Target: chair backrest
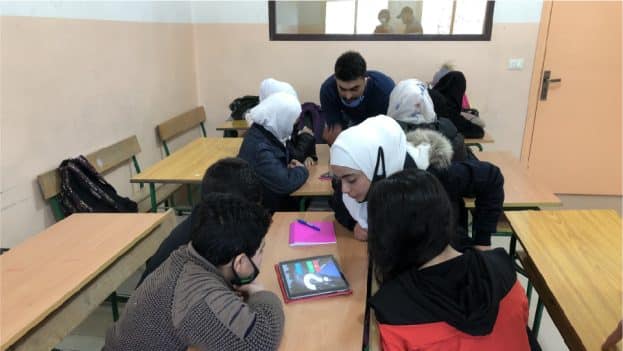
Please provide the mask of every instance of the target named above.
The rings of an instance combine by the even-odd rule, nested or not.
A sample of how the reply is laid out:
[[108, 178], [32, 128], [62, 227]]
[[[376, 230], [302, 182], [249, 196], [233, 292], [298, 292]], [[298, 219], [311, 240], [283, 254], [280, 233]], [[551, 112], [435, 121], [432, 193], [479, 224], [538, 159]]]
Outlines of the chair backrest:
[[[137, 174], [141, 171], [135, 155], [141, 151], [136, 135], [131, 136], [112, 145], [105, 147], [87, 155], [86, 158], [101, 175], [111, 170], [132, 159]], [[57, 197], [60, 192], [61, 180], [58, 168], [46, 172], [37, 176], [37, 180], [44, 199], [50, 202], [55, 217], [58, 221], [64, 217]]]
[[206, 133], [204, 123], [206, 119], [205, 111], [203, 106], [200, 106], [174, 117], [156, 126], [158, 135], [163, 144], [164, 149], [167, 156], [170, 154], [167, 144], [167, 142], [176, 136], [200, 125], [203, 136], [205, 137]]

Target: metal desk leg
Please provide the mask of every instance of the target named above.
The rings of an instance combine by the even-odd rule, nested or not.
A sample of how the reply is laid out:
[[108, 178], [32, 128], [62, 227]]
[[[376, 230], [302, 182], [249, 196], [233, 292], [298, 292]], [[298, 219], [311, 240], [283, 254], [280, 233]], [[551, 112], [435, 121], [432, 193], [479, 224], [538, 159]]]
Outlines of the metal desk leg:
[[303, 195], [300, 199], [299, 204], [299, 210], [302, 212], [306, 211], [305, 210], [305, 201], [306, 199]]
[[151, 211], [155, 213], [156, 211], [157, 213], [157, 203], [156, 194], [155, 183], [149, 183], [150, 194], [151, 206]]
[[509, 250], [509, 254], [511, 257], [515, 257], [516, 249], [516, 242], [517, 240], [514, 234], [511, 236]]
[[532, 331], [535, 338], [535, 340], [538, 336], [544, 305], [543, 304], [540, 297], [539, 297], [537, 301], [537, 305], [533, 325]]
[[109, 297], [110, 303], [111, 301], [111, 306], [113, 317], [113, 321], [116, 322], [119, 318], [119, 316], [117, 296], [116, 292], [112, 292], [112, 293]]
[[189, 205], [192, 209], [193, 205], [193, 199], [192, 192], [193, 190], [191, 184], [188, 184], [187, 187], [187, 196], [189, 204]]

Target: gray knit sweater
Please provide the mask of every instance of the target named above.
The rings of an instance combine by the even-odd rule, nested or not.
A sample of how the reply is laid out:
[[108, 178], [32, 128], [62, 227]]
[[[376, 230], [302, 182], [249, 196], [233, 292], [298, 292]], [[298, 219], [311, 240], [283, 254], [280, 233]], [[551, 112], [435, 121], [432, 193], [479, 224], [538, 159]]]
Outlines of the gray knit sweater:
[[216, 267], [201, 257], [190, 244], [173, 252], [169, 258], [142, 283], [130, 298], [120, 319], [108, 331], [103, 351], [116, 350], [122, 351], [137, 350], [185, 350], [191, 345], [203, 350], [277, 350], [283, 331], [284, 317], [281, 302], [273, 292], [264, 291], [253, 294], [245, 301], [238, 297]]

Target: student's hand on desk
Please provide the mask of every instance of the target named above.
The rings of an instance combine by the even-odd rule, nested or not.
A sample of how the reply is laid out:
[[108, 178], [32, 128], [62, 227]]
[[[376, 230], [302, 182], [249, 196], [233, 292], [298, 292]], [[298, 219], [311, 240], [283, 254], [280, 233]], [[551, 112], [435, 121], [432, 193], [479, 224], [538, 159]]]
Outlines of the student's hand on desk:
[[288, 166], [288, 168], [301, 167], [305, 167], [305, 165], [299, 161], [295, 159], [294, 159], [292, 160], [291, 160]]
[[367, 241], [368, 239], [368, 233], [366, 229], [364, 229], [357, 223], [354, 228], [353, 232], [356, 239], [362, 241]]
[[490, 246], [480, 245], [474, 245], [473, 247], [478, 250], [483, 251], [491, 250], [493, 248], [489, 245]]
[[308, 157], [305, 160], [305, 166], [308, 167], [309, 167], [316, 164], [316, 162], [312, 159], [314, 158]]
[[264, 286], [260, 283], [255, 281], [248, 284], [243, 285], [239, 286], [234, 286], [234, 288], [237, 292], [242, 293], [242, 294], [245, 298], [249, 296], [258, 292], [266, 290]]

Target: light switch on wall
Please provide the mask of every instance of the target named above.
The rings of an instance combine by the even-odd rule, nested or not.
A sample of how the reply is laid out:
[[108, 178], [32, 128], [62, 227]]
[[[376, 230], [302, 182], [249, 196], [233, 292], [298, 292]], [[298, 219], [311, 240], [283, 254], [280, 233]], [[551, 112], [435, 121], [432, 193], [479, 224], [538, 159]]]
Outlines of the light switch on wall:
[[510, 58], [508, 62], [508, 70], [522, 70], [524, 67], [524, 59], [522, 58]]

